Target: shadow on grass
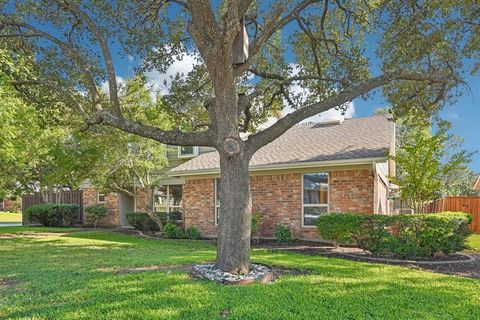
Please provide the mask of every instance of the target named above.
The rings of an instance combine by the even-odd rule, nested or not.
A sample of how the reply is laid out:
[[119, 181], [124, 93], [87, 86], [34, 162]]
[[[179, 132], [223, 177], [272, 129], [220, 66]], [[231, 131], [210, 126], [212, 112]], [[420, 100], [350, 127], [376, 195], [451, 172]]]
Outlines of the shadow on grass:
[[11, 239], [0, 243], [2, 258], [0, 262], [0, 275], [19, 280], [20, 288], [14, 294], [0, 289], [0, 318], [77, 319], [219, 319], [223, 317], [230, 319], [407, 319], [427, 318], [464, 319], [480, 318], [478, 293], [480, 289], [480, 281], [432, 274], [400, 267], [363, 263], [337, 259], [307, 256], [289, 253], [274, 253], [256, 249], [252, 256], [255, 261], [268, 264], [300, 269], [310, 270], [312, 274], [297, 276], [283, 276], [272, 284], [264, 285], [257, 284], [244, 287], [221, 286], [212, 282], [190, 280], [185, 272], [175, 272], [161, 270], [127, 274], [118, 274], [104, 271], [128, 267], [168, 264], [184, 264], [197, 263], [214, 258], [214, 247], [208, 244], [183, 241], [152, 241], [125, 235], [94, 231], [41, 239], [29, 238]]

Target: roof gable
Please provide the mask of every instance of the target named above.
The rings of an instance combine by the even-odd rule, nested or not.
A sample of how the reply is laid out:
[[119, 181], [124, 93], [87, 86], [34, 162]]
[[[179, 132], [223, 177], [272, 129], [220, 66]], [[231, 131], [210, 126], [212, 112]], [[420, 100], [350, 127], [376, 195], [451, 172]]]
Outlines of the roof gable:
[[[340, 123], [316, 123], [300, 124], [291, 128], [276, 140], [258, 150], [252, 158], [250, 164], [250, 168], [258, 168], [275, 165], [300, 164], [311, 162], [326, 162], [373, 158], [387, 158], [388, 151], [394, 142], [394, 123], [390, 121], [384, 116], [374, 116], [372, 117], [348, 119]], [[219, 157], [218, 152], [211, 152], [197, 157], [171, 170], [171, 175], [189, 172], [211, 170], [219, 170]]]

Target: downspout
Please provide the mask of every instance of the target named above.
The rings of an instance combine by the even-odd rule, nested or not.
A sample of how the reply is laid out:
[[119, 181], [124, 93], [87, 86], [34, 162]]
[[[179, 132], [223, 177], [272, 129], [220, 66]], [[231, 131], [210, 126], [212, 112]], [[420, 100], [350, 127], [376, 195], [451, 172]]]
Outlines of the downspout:
[[378, 174], [376, 165], [377, 163], [376, 161], [372, 161], [372, 165], [374, 178], [374, 186], [373, 184], [374, 192], [374, 197], [373, 202], [374, 200], [373, 207], [373, 213], [376, 214], [378, 213], [377, 202], [378, 204]]

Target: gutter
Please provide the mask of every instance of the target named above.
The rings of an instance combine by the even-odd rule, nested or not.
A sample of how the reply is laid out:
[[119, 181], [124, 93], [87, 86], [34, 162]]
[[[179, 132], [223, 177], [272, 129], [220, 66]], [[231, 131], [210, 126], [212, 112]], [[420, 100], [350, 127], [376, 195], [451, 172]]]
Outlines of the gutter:
[[[342, 160], [323, 161], [307, 162], [286, 163], [254, 166], [250, 166], [249, 172], [257, 172], [275, 170], [300, 169], [304, 168], [327, 167], [343, 165], [370, 165], [376, 162], [383, 162], [389, 159], [386, 157], [378, 157], [374, 158], [365, 158]], [[180, 171], [166, 172], [166, 175], [172, 177], [177, 177], [192, 176], [205, 175], [220, 174], [220, 168], [207, 168], [209, 169], [188, 170]]]

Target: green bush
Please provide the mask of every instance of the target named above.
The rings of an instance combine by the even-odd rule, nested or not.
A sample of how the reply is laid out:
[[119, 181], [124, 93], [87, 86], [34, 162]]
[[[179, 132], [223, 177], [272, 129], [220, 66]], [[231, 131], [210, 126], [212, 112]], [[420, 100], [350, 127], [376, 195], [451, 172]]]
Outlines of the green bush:
[[189, 226], [185, 231], [186, 236], [187, 238], [192, 240], [196, 240], [200, 239], [201, 235], [199, 230], [195, 227], [193, 226]]
[[[150, 217], [146, 212], [132, 212], [126, 214], [127, 222], [136, 229], [144, 231], [158, 231], [160, 230], [158, 226]], [[182, 214], [180, 213], [174, 213], [158, 212], [154, 214], [156, 214], [164, 225], [169, 223], [174, 224], [181, 224]]]
[[252, 213], [251, 230], [251, 237], [252, 239], [259, 238], [258, 235], [258, 229], [260, 222], [260, 213], [258, 212], [254, 212]]
[[85, 211], [87, 215], [87, 221], [89, 221], [93, 226], [97, 226], [102, 218], [106, 217], [107, 213], [108, 212], [106, 207], [102, 204], [95, 204], [97, 205], [93, 205], [86, 208]]
[[127, 222], [128, 220], [129, 225], [133, 226], [135, 229], [145, 231], [158, 231], [160, 230], [157, 224], [150, 218], [146, 212], [132, 212], [126, 214]]
[[275, 235], [276, 241], [279, 243], [284, 243], [291, 242], [292, 240], [292, 235], [290, 230], [285, 226], [281, 224], [277, 224], [276, 226]]
[[328, 218], [328, 223], [322, 222], [326, 219], [319, 217], [317, 221], [317, 227], [321, 236], [325, 239], [332, 240], [335, 245], [343, 244], [343, 245], [351, 243], [352, 239], [356, 238], [358, 230], [360, 225], [364, 220], [364, 215], [360, 214], [329, 214], [327, 220]]
[[318, 217], [317, 227], [322, 238], [331, 240], [338, 244], [353, 244], [378, 256], [392, 256], [404, 258], [434, 256], [440, 254], [450, 254], [465, 248], [465, 243], [470, 231], [468, 226], [471, 221], [471, 216], [465, 213], [448, 212], [434, 214], [394, 215], [393, 216], [343, 213], [332, 213]]
[[164, 227], [165, 238], [172, 239], [181, 239], [186, 237], [185, 231], [179, 226], [176, 225], [172, 223], [167, 223]]
[[76, 223], [78, 218], [78, 214], [80, 207], [74, 204], [41, 204], [39, 205], [34, 205], [30, 207], [26, 210], [27, 220], [30, 223], [36, 223], [40, 224], [44, 226], [55, 227], [63, 227], [72, 226]]

